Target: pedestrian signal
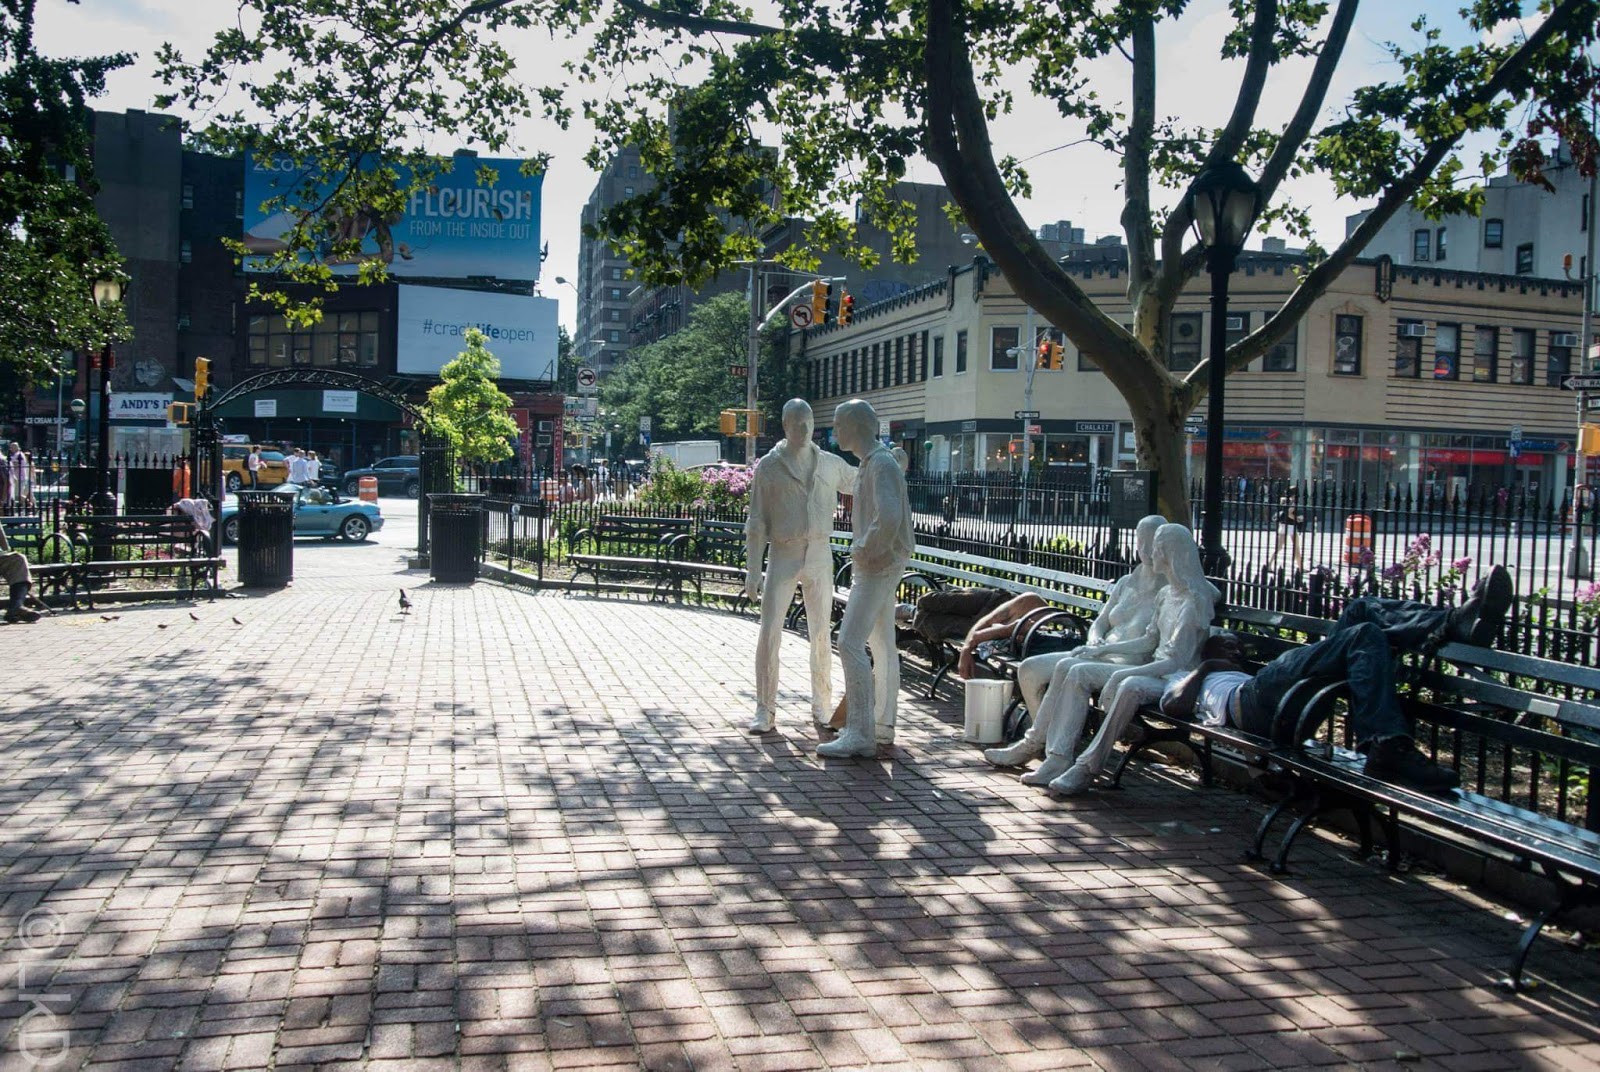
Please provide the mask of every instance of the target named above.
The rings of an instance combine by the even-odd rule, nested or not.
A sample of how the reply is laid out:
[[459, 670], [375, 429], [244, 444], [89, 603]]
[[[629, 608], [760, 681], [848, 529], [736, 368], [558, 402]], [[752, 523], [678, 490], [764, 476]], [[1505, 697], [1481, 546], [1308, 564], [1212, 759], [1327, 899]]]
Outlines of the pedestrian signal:
[[170, 424], [180, 426], [192, 425], [194, 405], [190, 403], [174, 402], [167, 405], [167, 418]]

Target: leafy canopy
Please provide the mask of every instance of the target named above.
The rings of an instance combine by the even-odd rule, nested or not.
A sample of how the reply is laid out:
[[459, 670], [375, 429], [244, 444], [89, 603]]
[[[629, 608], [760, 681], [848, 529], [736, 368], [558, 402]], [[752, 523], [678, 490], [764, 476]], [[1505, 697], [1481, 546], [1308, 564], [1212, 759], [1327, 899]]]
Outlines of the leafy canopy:
[[106, 74], [133, 62], [128, 54], [60, 61], [39, 55], [33, 37], [36, 0], [8, 0], [0, 6], [0, 361], [9, 363], [26, 378], [41, 382], [59, 366], [61, 351], [98, 346], [130, 335], [122, 309], [102, 311], [92, 303], [92, 284], [101, 277], [126, 278], [109, 232], [94, 211], [88, 101], [104, 92]]
[[466, 349], [440, 369], [440, 383], [430, 389], [422, 412], [429, 425], [449, 440], [458, 458], [466, 462], [487, 463], [503, 460], [512, 455], [519, 428], [509, 413], [512, 399], [495, 384], [501, 372], [499, 362], [485, 346], [487, 337], [475, 328], [466, 332]]

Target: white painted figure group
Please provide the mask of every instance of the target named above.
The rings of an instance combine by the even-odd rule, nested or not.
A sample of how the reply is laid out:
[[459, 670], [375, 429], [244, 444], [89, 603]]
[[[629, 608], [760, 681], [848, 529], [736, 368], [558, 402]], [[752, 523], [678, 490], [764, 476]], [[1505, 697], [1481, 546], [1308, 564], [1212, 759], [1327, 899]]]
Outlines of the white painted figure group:
[[785, 439], [760, 460], [753, 476], [746, 532], [746, 595], [761, 602], [761, 622], [756, 657], [756, 710], [748, 728], [756, 734], [773, 730], [776, 711], [779, 645], [784, 617], [798, 582], [805, 607], [810, 653], [812, 718], [817, 728], [827, 727], [832, 710], [828, 635], [833, 585], [830, 537], [838, 495], [853, 495], [850, 591], [837, 641], [845, 678], [847, 723], [839, 736], [818, 746], [818, 754], [833, 757], [874, 756], [879, 744], [893, 743], [900, 669], [894, 641], [895, 595], [914, 548], [911, 514], [902, 464], [878, 439], [878, 420], [870, 404], [856, 398], [841, 404], [835, 412], [834, 430], [839, 446], [859, 458], [859, 469], [818, 448], [812, 440], [814, 422], [811, 407], [802, 399], [792, 399], [783, 408]]

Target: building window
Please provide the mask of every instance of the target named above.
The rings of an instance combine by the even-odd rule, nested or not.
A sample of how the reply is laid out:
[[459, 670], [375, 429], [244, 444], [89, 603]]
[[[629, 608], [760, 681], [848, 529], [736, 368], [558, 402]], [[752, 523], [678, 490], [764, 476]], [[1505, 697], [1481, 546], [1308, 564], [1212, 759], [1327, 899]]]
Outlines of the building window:
[[1343, 376], [1362, 376], [1362, 359], [1364, 318], [1356, 315], [1336, 315], [1332, 374]]
[[1483, 383], [1494, 383], [1497, 379], [1498, 342], [1498, 328], [1491, 326], [1479, 325], [1474, 328], [1474, 360], [1473, 381]]
[[631, 199], [635, 194], [635, 188], [630, 185], [624, 187], [624, 196]]
[[941, 378], [944, 373], [944, 336], [937, 335], [932, 338], [932, 377]]
[[613, 287], [608, 289], [608, 295], [611, 300], [622, 300], [624, 296], [622, 288], [618, 287]]
[[1249, 333], [1250, 313], [1246, 312], [1227, 314], [1225, 318], [1224, 331], [1224, 343], [1225, 349], [1230, 349], [1244, 339]]
[[620, 322], [623, 318], [623, 311], [617, 308], [607, 308], [604, 312], [604, 320], [612, 322]]
[[997, 327], [992, 330], [990, 371], [1016, 371], [1019, 366], [1016, 350], [1019, 345], [1019, 329], [1015, 327]]
[[1443, 227], [1439, 227], [1436, 231], [1435, 236], [1435, 249], [1434, 247], [1435, 260], [1441, 262], [1447, 260], [1447, 228]]
[[1526, 329], [1513, 329], [1510, 368], [1510, 383], [1526, 385], [1532, 384], [1533, 380], [1534, 331]]
[[1547, 364], [1547, 385], [1559, 387], [1564, 379], [1571, 374], [1573, 345], [1558, 344], [1557, 340], [1570, 337], [1570, 333], [1551, 332]]
[[247, 356], [250, 366], [273, 368], [294, 365], [372, 369], [378, 365], [379, 315], [376, 311], [327, 314], [317, 324], [301, 329], [292, 328], [282, 316], [251, 316], [248, 322]]
[[625, 277], [623, 268], [619, 266], [609, 268], [609, 278], [613, 280], [621, 280]]
[[613, 343], [618, 343], [622, 341], [622, 331], [615, 329], [607, 330], [607, 341]]
[[1591, 213], [1591, 205], [1590, 196], [1587, 192], [1581, 196], [1580, 203], [1580, 225], [1579, 229], [1580, 233], [1587, 232], [1590, 223]]
[[1503, 220], [1498, 218], [1492, 218], [1484, 220], [1484, 248], [1503, 248]]
[[1515, 252], [1515, 275], [1532, 274], [1534, 270], [1534, 243], [1524, 243], [1517, 246]]
[[1079, 349], [1077, 357], [1077, 369], [1081, 372], [1100, 372], [1099, 366], [1095, 365], [1090, 355], [1081, 349]]
[[1294, 372], [1297, 368], [1297, 347], [1298, 325], [1283, 339], [1273, 345], [1266, 354], [1263, 361], [1263, 372]]
[[187, 239], [183, 239], [180, 243], [179, 259], [181, 263], [187, 264], [192, 262], [192, 245], [191, 241]]
[[1176, 372], [1187, 372], [1196, 367], [1200, 359], [1203, 315], [1199, 313], [1171, 314], [1169, 322], [1167, 365], [1170, 370]]
[[1426, 228], [1415, 229], [1413, 236], [1413, 261], [1418, 262], [1426, 262], [1430, 260], [1431, 238], [1431, 231]]
[[893, 384], [899, 387], [906, 382], [905, 375], [905, 358], [904, 347], [905, 339], [901, 337], [896, 337], [893, 344], [894, 348], [893, 366]]
[[628, 179], [638, 179], [640, 172], [640, 168], [636, 165], [629, 165], [628, 170]]
[[1433, 367], [1433, 378], [1437, 380], [1454, 380], [1458, 378], [1459, 368], [1459, 324], [1438, 323], [1435, 330], [1435, 357]]
[[954, 373], [958, 375], [967, 372], [968, 354], [968, 334], [966, 330], [957, 331], [956, 342], [956, 349], [954, 361], [955, 366]]
[[181, 186], [180, 202], [183, 209], [192, 209], [194, 206], [194, 188], [192, 184], [184, 182]]
[[1422, 341], [1426, 333], [1425, 325], [1422, 321], [1410, 320], [1399, 320], [1397, 326], [1395, 369], [1395, 376], [1402, 378], [1418, 378], [1420, 374]]
[[918, 349], [920, 357], [919, 382], [926, 382], [929, 377], [929, 347], [930, 335], [929, 331], [922, 331], [920, 338], [920, 345]]

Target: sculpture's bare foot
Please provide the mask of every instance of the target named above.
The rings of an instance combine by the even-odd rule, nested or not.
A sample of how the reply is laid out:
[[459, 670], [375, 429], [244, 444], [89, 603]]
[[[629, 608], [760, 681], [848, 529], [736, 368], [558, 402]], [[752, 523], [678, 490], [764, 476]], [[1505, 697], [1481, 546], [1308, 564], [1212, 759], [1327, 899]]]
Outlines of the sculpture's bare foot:
[[816, 750], [818, 755], [830, 758], [875, 757], [877, 752], [877, 744], [871, 736], [862, 732], [847, 729], [835, 739], [818, 745]]
[[1011, 767], [1020, 766], [1043, 753], [1044, 749], [1043, 745], [1024, 738], [1008, 746], [985, 749], [983, 753], [985, 760], [998, 767]]
[[770, 732], [774, 729], [774, 717], [771, 710], [763, 706], [758, 706], [754, 715], [747, 727], [747, 731], [754, 734], [758, 734]]
[[1095, 772], [1083, 764], [1075, 764], [1066, 772], [1048, 783], [1048, 789], [1051, 795], [1065, 797], [1080, 795], [1089, 789], [1095, 779]]
[[1024, 784], [1043, 786], [1050, 784], [1053, 780], [1066, 773], [1073, 765], [1072, 757], [1051, 753], [1036, 769], [1022, 775], [1020, 779]]

